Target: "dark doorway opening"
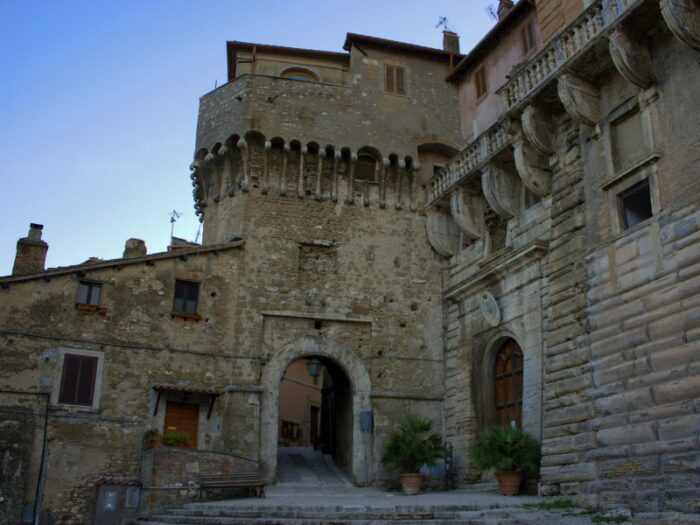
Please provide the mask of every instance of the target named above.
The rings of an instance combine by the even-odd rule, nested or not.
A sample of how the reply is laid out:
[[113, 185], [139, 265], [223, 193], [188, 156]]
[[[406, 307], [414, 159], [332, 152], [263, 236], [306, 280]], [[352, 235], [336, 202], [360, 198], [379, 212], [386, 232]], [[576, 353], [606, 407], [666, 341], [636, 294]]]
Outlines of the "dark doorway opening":
[[278, 481], [283, 482], [303, 481], [324, 483], [342, 480], [351, 467], [352, 451], [352, 389], [350, 381], [344, 370], [332, 360], [322, 356], [307, 356], [290, 364], [284, 372], [280, 384], [278, 419]]

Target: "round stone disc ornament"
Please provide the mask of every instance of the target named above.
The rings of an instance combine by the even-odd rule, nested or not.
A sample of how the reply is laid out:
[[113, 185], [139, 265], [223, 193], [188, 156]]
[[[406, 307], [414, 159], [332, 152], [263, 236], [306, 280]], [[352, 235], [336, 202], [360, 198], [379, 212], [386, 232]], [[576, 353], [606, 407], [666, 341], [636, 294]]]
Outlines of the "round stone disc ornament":
[[486, 323], [492, 327], [498, 326], [501, 320], [501, 314], [500, 309], [493, 295], [489, 292], [481, 292], [480, 299], [480, 308]]

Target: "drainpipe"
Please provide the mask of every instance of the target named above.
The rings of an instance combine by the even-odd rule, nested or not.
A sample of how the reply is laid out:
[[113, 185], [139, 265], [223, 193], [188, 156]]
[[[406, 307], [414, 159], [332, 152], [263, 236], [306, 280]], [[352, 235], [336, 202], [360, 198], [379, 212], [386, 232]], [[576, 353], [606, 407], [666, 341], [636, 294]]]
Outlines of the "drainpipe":
[[33, 511], [33, 525], [39, 525], [39, 521], [45, 481], [46, 475], [46, 470], [48, 458], [48, 420], [49, 402], [50, 398], [49, 394], [44, 394], [45, 398], [43, 435], [41, 461], [35, 496]]

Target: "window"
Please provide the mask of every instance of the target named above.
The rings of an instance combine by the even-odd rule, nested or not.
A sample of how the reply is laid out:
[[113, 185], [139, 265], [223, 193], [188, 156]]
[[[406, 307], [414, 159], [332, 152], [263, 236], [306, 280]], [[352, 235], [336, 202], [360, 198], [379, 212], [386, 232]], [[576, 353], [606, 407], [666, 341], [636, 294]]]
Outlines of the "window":
[[319, 80], [317, 75], [311, 71], [307, 69], [296, 67], [292, 68], [289, 68], [283, 71], [280, 75], [281, 78], [285, 78], [304, 81], [317, 81]]
[[173, 311], [179, 313], [189, 314], [191, 315], [196, 314], [197, 308], [199, 288], [199, 283], [195, 282], [180, 280], [176, 280], [175, 285], [174, 301], [173, 306]]
[[77, 302], [78, 305], [82, 305], [99, 306], [101, 299], [102, 284], [89, 282], [80, 282], [78, 287]]
[[498, 424], [503, 427], [508, 426], [514, 421], [519, 428], [522, 422], [523, 372], [523, 355], [517, 343], [513, 340], [509, 340], [501, 346], [496, 357], [493, 374], [494, 382], [496, 410]]
[[98, 357], [89, 355], [72, 354], [66, 353], [63, 360], [63, 366], [60, 390], [58, 400], [59, 403], [66, 404], [88, 406], [92, 406], [94, 398], [96, 377], [98, 365]]
[[386, 64], [385, 67], [385, 92], [393, 94], [405, 95], [404, 80], [404, 68], [399, 66], [390, 65]]
[[474, 76], [475, 82], [476, 98], [479, 99], [483, 98], [487, 92], [487, 85], [486, 80], [485, 67], [481, 67], [481, 68], [477, 70]]
[[536, 43], [535, 38], [534, 26], [531, 20], [523, 29], [521, 33], [523, 53], [523, 55], [526, 55], [535, 48]]
[[623, 229], [628, 229], [633, 227], [647, 219], [651, 218], [653, 214], [652, 209], [649, 181], [645, 179], [619, 194], [618, 199], [620, 213], [623, 226]]
[[376, 182], [376, 169], [377, 163], [375, 159], [369, 155], [365, 154], [359, 154], [355, 169], [354, 180], [365, 180], [371, 182]]

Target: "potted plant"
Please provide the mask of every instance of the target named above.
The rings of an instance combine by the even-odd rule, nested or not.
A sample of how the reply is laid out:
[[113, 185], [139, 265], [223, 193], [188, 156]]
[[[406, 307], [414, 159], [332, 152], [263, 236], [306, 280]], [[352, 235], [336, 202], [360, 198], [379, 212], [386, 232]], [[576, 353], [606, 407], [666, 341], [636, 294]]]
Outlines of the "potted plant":
[[143, 440], [144, 438], [144, 447], [147, 449], [152, 448], [162, 443], [162, 438], [161, 434], [159, 430], [155, 428], [148, 428], [144, 433]]
[[430, 421], [414, 417], [409, 417], [397, 426], [385, 445], [381, 461], [391, 469], [398, 472], [404, 494], [410, 495], [420, 493], [422, 482], [422, 477], [420, 470], [422, 465], [432, 466], [442, 454], [441, 439], [438, 434], [430, 433], [432, 425]]
[[507, 428], [493, 427], [476, 440], [469, 450], [470, 456], [479, 470], [484, 471], [494, 467], [500, 490], [503, 495], [514, 495], [518, 494], [523, 475], [535, 476], [538, 474], [541, 454], [539, 443], [531, 436], [519, 428], [513, 426]]
[[167, 446], [173, 446], [183, 448], [190, 444], [191, 439], [190, 435], [185, 431], [170, 431], [163, 434], [163, 444]]

